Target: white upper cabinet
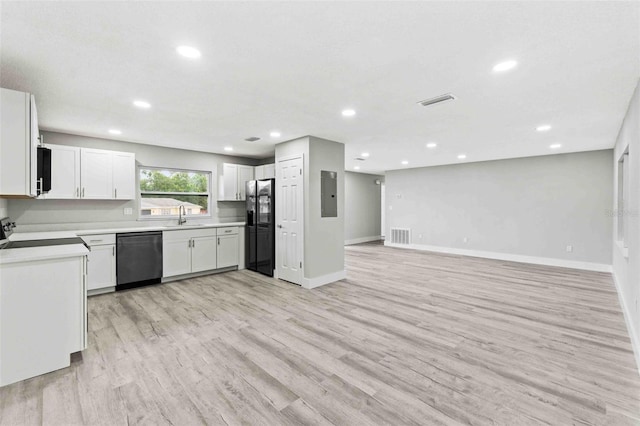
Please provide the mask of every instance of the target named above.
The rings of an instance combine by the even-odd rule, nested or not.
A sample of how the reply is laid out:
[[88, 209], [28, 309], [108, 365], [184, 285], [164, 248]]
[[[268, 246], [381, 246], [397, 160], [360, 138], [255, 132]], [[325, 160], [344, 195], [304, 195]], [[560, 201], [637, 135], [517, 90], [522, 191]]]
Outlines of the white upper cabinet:
[[265, 179], [275, 178], [275, 164], [264, 164], [266, 165], [257, 166], [254, 168], [255, 172], [255, 178], [256, 180]]
[[92, 149], [83, 149], [81, 151], [81, 198], [86, 199], [108, 199], [113, 198], [113, 156], [111, 151]]
[[238, 165], [238, 191], [239, 195], [238, 196], [239, 200], [246, 200], [246, 182], [254, 179], [254, 171], [252, 166], [248, 166]]
[[34, 197], [38, 194], [36, 190], [37, 176], [37, 147], [39, 143], [39, 136], [35, 98], [30, 94], [2, 88], [0, 94], [0, 195], [12, 197]]
[[73, 199], [80, 198], [80, 148], [76, 147], [49, 144], [45, 146], [51, 150], [51, 189], [47, 194], [43, 194], [38, 198], [55, 199]]
[[254, 179], [254, 168], [250, 166], [225, 163], [219, 169], [218, 181], [219, 188], [218, 201], [245, 201], [245, 186], [246, 182]]
[[43, 194], [38, 198], [53, 199], [120, 199], [127, 200], [136, 198], [136, 176], [135, 153], [121, 152], [50, 144], [46, 146], [51, 150], [51, 189], [47, 194]]
[[113, 152], [113, 198], [118, 199], [136, 199], [136, 187], [135, 164], [135, 154], [124, 152]]

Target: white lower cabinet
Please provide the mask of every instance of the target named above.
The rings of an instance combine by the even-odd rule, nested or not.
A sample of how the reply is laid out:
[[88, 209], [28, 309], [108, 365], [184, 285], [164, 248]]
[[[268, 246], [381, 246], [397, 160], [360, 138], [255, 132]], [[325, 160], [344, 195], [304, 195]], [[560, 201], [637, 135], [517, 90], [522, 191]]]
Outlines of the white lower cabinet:
[[[190, 238], [177, 238], [181, 231], [172, 231], [168, 232], [163, 232], [163, 276], [167, 277], [187, 274], [191, 272], [191, 255]], [[175, 238], [169, 238], [168, 234]]]
[[230, 267], [239, 265], [239, 239], [237, 227], [222, 227], [224, 228], [194, 229], [163, 231], [163, 277], [170, 277]]
[[116, 285], [116, 264], [115, 241], [115, 234], [103, 234], [99, 235], [91, 235], [81, 237], [90, 248], [90, 252], [88, 256], [88, 283], [87, 288], [91, 295], [113, 290]]
[[85, 255], [64, 258], [29, 261], [0, 265], [0, 387], [66, 367], [70, 366], [70, 354], [87, 348], [86, 264]]
[[215, 233], [214, 235], [195, 237], [192, 239], [191, 256], [191, 272], [198, 272], [220, 268], [216, 261], [216, 254], [217, 250]]
[[174, 230], [163, 232], [163, 277], [169, 277], [216, 269], [216, 228], [211, 229]]
[[238, 228], [234, 227], [227, 228], [221, 228], [218, 230], [217, 245], [217, 268], [224, 268], [238, 265], [239, 261], [238, 256], [239, 243]]

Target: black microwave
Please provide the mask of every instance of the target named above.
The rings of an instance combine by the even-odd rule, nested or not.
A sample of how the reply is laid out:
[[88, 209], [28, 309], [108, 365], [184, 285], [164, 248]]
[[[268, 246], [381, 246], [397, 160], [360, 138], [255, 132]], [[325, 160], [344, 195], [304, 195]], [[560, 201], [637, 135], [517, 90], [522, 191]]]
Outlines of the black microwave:
[[37, 147], [37, 195], [49, 192], [51, 189], [51, 150], [47, 148], [41, 147]]

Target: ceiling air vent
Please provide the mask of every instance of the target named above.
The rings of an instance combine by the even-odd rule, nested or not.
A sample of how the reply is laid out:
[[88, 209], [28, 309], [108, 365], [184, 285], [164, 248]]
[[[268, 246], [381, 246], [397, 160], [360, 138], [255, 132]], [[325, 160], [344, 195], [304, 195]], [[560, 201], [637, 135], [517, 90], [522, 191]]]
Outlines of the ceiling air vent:
[[453, 94], [449, 93], [447, 94], [441, 95], [436, 97], [418, 102], [420, 105], [424, 106], [428, 106], [443, 102], [455, 100], [456, 98]]
[[245, 139], [246, 141], [253, 142], [260, 140], [260, 138], [258, 137], [249, 137]]

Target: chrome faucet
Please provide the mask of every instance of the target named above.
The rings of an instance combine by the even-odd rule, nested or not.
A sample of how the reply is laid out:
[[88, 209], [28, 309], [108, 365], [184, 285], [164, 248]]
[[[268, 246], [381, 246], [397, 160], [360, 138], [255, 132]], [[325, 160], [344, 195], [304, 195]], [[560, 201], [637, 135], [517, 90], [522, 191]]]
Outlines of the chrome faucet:
[[184, 205], [180, 205], [179, 208], [179, 216], [178, 225], [181, 225], [187, 222], [187, 218], [182, 216], [186, 216], [186, 210]]

